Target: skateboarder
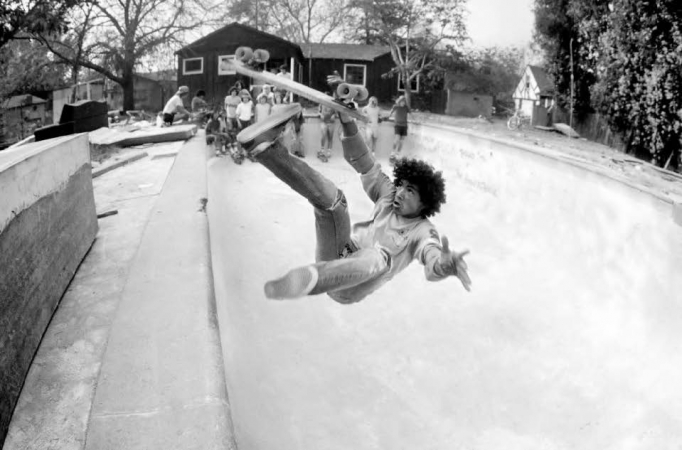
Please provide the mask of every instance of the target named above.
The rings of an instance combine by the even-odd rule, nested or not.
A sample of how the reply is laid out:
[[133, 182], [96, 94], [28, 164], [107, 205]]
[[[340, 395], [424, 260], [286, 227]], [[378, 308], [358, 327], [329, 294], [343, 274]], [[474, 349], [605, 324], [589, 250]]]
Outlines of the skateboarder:
[[467, 273], [467, 265], [463, 258], [468, 252], [450, 252], [447, 238], [440, 239], [438, 232], [428, 218], [438, 212], [445, 201], [444, 182], [440, 173], [423, 161], [403, 159], [396, 162], [393, 181], [381, 170], [381, 166], [370, 153], [354, 121], [345, 114], [339, 114], [343, 130], [342, 142], [344, 157], [359, 174], [366, 193], [375, 204], [370, 220], [356, 224], [352, 231], [345, 196], [333, 183], [300, 159], [292, 156], [283, 144], [281, 133], [288, 120], [301, 112], [300, 104], [292, 104], [281, 112], [242, 131], [237, 138], [251, 155], [282, 181], [309, 201], [314, 207], [316, 222], [316, 263], [294, 269], [279, 279], [268, 281], [264, 287], [266, 298], [289, 299], [325, 293], [339, 303], [348, 304], [358, 302], [379, 288], [416, 259], [423, 265], [427, 281], [437, 281], [452, 275], [459, 278], [465, 289], [469, 291], [471, 282]]

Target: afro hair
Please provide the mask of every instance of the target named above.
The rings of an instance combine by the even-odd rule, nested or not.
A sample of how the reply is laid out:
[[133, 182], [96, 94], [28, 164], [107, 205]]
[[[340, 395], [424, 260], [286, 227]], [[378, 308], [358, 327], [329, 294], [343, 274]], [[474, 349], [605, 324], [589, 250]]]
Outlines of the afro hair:
[[446, 203], [445, 182], [440, 171], [435, 171], [431, 165], [421, 160], [404, 158], [396, 161], [393, 171], [394, 179], [394, 186], [399, 186], [406, 181], [416, 186], [419, 192], [421, 202], [424, 206], [422, 213], [422, 217], [430, 217], [439, 212], [442, 204]]

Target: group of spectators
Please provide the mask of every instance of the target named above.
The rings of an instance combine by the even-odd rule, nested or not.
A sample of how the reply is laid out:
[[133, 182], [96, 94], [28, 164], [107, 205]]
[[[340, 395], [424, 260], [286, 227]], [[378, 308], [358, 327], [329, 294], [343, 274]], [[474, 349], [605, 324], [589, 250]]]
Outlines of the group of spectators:
[[[167, 103], [163, 111], [162, 126], [170, 126], [177, 119], [193, 120], [199, 123], [206, 123], [206, 134], [215, 136], [216, 148], [221, 152], [241, 152], [236, 139], [237, 133], [252, 124], [263, 120], [271, 114], [275, 114], [290, 101], [292, 95], [266, 84], [259, 87], [252, 86], [258, 93], [254, 102], [252, 93], [237, 82], [229, 91], [222, 105], [210, 107], [206, 100], [205, 90], [198, 90], [191, 101], [190, 112], [184, 107], [184, 99], [189, 96], [189, 87], [181, 86], [172, 98]], [[403, 141], [407, 135], [408, 109], [405, 98], [401, 96], [396, 101], [387, 117], [382, 119], [376, 97], [370, 97], [368, 103], [362, 110], [369, 120], [365, 129], [365, 139], [371, 151], [375, 152], [380, 122], [394, 116], [394, 140], [390, 157], [391, 161], [398, 157], [402, 149]], [[318, 111], [321, 129], [321, 146], [317, 153], [319, 158], [326, 161], [331, 155], [332, 142], [335, 129], [335, 114], [332, 109], [320, 105]], [[306, 157], [300, 141], [301, 116], [294, 120], [294, 139], [293, 154], [300, 157]], [[278, 75], [287, 75], [286, 68], [281, 67]]]

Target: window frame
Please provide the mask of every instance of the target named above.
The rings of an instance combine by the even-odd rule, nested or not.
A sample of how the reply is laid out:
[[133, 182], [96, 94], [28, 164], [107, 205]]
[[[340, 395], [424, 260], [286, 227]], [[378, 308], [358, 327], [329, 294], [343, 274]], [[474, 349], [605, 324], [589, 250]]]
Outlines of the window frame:
[[[402, 81], [402, 75], [398, 73], [397, 82], [397, 88], [398, 92], [405, 92], [404, 85]], [[414, 81], [416, 84], [416, 89], [411, 89], [411, 92], [418, 93], [420, 93], [420, 83], [421, 75], [417, 75], [416, 79]]]
[[[204, 72], [204, 58], [202, 57], [196, 57], [192, 58], [183, 58], [183, 75], [188, 75], [203, 74]], [[195, 61], [198, 60], [201, 62], [201, 67], [199, 70], [193, 71], [188, 71], [186, 65], [187, 61]]]
[[[361, 85], [366, 87], [367, 85], [367, 65], [365, 64], [349, 63], [344, 63], [344, 72], [343, 77], [346, 81], [348, 79], [347, 74], [347, 68], [350, 67], [361, 67], [363, 70], [363, 81]], [[359, 84], [357, 83], [352, 83], [355, 84]]]
[[218, 76], [235, 75], [237, 74], [236, 70], [223, 70], [221, 66], [224, 59], [230, 60], [234, 60], [235, 58], [235, 54], [228, 54], [224, 55], [219, 55], [218, 58]]

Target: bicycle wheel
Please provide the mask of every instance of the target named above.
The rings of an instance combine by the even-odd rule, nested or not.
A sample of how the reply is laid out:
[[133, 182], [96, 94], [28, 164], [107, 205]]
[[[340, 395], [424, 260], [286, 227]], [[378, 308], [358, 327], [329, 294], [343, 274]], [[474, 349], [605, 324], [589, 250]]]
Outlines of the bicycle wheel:
[[508, 129], [513, 130], [517, 130], [521, 125], [521, 118], [515, 115], [511, 117], [510, 117], [507, 123]]

